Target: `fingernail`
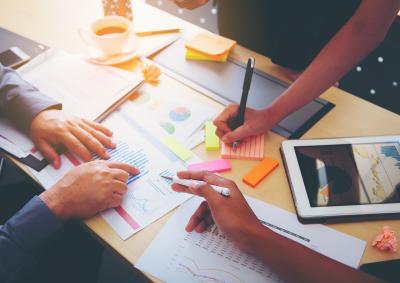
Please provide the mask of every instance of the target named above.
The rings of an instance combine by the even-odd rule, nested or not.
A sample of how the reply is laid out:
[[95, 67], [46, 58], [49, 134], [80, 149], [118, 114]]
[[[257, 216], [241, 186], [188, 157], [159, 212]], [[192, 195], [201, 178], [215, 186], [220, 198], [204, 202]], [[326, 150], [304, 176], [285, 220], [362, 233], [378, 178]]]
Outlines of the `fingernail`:
[[198, 181], [198, 182], [193, 183], [190, 187], [195, 190], [197, 190], [197, 189], [205, 184], [206, 183], [202, 181]]
[[53, 161], [51, 164], [54, 169], [59, 169], [60, 165], [58, 161]]

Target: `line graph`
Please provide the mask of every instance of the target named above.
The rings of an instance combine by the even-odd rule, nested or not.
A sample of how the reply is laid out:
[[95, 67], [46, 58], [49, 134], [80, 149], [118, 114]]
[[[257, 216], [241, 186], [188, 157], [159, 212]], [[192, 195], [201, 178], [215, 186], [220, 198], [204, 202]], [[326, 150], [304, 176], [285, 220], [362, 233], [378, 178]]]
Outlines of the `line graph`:
[[199, 282], [225, 283], [232, 283], [236, 282], [241, 283], [246, 283], [246, 282], [234, 274], [228, 271], [220, 269], [214, 268], [200, 268], [198, 264], [196, 263], [194, 259], [184, 256], [186, 262], [191, 263], [192, 266], [189, 266], [189, 264], [179, 263], [177, 267], [176, 272], [180, 272], [184, 273], [192, 280]]

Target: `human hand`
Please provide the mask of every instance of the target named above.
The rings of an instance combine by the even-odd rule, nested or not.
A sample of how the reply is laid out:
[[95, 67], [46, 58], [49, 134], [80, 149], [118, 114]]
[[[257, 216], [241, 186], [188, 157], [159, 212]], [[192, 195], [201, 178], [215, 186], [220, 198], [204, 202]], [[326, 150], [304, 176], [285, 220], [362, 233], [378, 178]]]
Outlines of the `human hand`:
[[112, 132], [101, 124], [73, 116], [59, 110], [45, 110], [37, 115], [32, 121], [30, 129], [30, 135], [36, 147], [53, 166], [57, 170], [61, 164], [61, 160], [54, 147], [56, 145], [63, 145], [71, 152], [77, 155], [85, 161], [90, 161], [92, 158], [91, 152], [95, 153], [105, 160], [109, 158], [106, 148], [114, 148], [115, 144], [111, 141]]
[[73, 169], [51, 188], [40, 195], [40, 197], [58, 218], [63, 221], [76, 218], [83, 219], [94, 215], [99, 212], [112, 207], [117, 207], [121, 204], [123, 196], [127, 189], [127, 181], [130, 174], [135, 175], [139, 173], [139, 170], [129, 164], [117, 162], [105, 161], [94, 161], [80, 165]]
[[172, 0], [178, 7], [187, 9], [192, 10], [206, 4], [209, 1], [207, 0]]
[[[217, 175], [204, 171], [184, 171], [178, 173], [178, 177], [182, 179], [192, 179], [204, 181], [204, 184], [196, 187], [187, 187], [177, 184], [172, 185], [173, 190], [180, 192], [185, 192], [200, 196], [206, 199], [195, 212], [190, 219], [186, 227], [187, 232], [195, 231], [200, 233], [205, 231], [214, 221], [221, 231], [238, 246], [241, 250], [249, 251], [251, 247], [251, 235], [257, 233], [264, 228], [256, 216], [247, 203], [245, 199], [234, 182]], [[209, 184], [225, 187], [231, 189], [231, 194], [228, 198], [223, 196], [212, 189]]]
[[232, 131], [229, 126], [229, 122], [234, 119], [237, 115], [239, 109], [239, 105], [233, 104], [226, 107], [222, 113], [214, 120], [214, 124], [217, 128], [216, 133], [219, 137], [224, 143], [229, 144], [246, 138], [252, 136], [266, 133], [268, 131], [276, 124], [276, 122], [273, 116], [270, 112], [270, 109], [268, 108], [260, 110], [256, 110], [251, 108], [246, 108], [244, 121], [243, 125]]

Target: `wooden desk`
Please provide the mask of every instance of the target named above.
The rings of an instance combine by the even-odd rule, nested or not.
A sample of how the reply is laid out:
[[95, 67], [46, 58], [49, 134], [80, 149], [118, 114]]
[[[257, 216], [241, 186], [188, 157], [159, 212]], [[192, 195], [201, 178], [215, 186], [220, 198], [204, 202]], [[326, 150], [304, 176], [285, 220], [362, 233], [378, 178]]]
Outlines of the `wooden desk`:
[[[91, 21], [102, 16], [101, 0], [88, 0], [84, 1], [74, 0], [67, 1], [57, 0], [27, 0], [23, 1], [3, 0], [0, 3], [0, 26], [50, 46], [61, 48], [73, 53], [82, 53], [85, 48], [76, 31], [77, 27], [88, 26]], [[399, 134], [400, 128], [400, 117], [394, 114], [351, 95], [336, 88], [332, 87], [321, 96], [337, 105], [309, 131], [305, 134], [303, 138], [322, 138], [348, 136], [381, 135]], [[233, 170], [223, 175], [235, 180], [245, 194], [252, 196], [290, 211], [294, 212], [294, 205], [282, 163], [279, 167], [254, 190], [241, 182], [242, 176], [256, 163], [251, 161], [232, 161]], [[122, 241], [101, 217], [95, 217], [85, 222], [88, 227], [101, 239], [131, 263], [135, 264], [144, 251], [171, 215], [170, 213], [126, 241]], [[400, 220], [395, 220], [328, 225], [331, 227], [364, 240], [368, 243], [361, 263], [400, 258], [400, 253], [390, 254], [380, 252], [372, 248], [370, 244], [383, 225], [388, 225], [400, 234]], [[165, 19], [178, 23], [188, 33], [196, 33], [200, 28], [137, 1], [132, 1], [135, 24], [139, 25], [147, 19], [153, 21]], [[251, 55], [256, 57], [258, 68], [286, 81], [287, 79], [277, 66], [273, 65], [269, 59], [238, 46], [233, 50], [233, 56], [237, 59], [243, 61]], [[279, 150], [280, 144], [285, 138], [269, 132], [266, 136], [265, 155], [281, 160]], [[201, 145], [194, 150], [203, 159], [218, 158], [218, 153], [205, 152], [204, 145]], [[134, 60], [121, 65], [125, 69], [132, 70], [138, 67], [138, 61]], [[200, 95], [192, 89], [188, 95]]]

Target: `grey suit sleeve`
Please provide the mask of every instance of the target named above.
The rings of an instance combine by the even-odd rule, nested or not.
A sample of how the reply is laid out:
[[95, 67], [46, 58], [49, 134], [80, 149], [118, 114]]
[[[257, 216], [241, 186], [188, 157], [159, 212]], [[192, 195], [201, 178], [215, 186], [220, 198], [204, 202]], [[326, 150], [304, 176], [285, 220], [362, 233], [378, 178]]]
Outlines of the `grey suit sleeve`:
[[32, 270], [37, 262], [40, 256], [52, 240], [59, 232], [62, 228], [62, 224], [39, 197], [35, 197], [29, 202], [3, 226], [0, 226], [0, 282], [11, 282], [18, 281], [18, 277], [24, 274], [25, 271]]
[[28, 131], [32, 120], [38, 113], [44, 110], [52, 108], [57, 109], [61, 109], [61, 104], [49, 97], [39, 92], [36, 88], [25, 81], [13, 70], [5, 67], [0, 64], [0, 115], [4, 116], [11, 120], [18, 127], [26, 132]]

